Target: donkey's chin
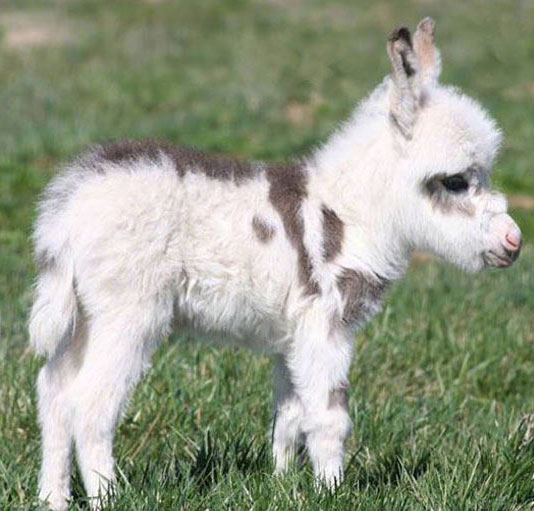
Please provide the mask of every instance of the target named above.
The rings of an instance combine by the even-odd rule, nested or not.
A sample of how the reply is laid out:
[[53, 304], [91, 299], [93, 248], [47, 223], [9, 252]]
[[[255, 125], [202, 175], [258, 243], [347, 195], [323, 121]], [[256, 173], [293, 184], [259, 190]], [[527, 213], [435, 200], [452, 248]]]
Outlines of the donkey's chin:
[[492, 250], [488, 250], [481, 255], [483, 261], [486, 268], [506, 268], [511, 266], [515, 262], [516, 257], [511, 256], [507, 251], [501, 252], [494, 251]]
[[483, 259], [479, 255], [475, 254], [471, 256], [466, 256], [464, 253], [463, 257], [456, 257], [452, 258], [450, 257], [438, 256], [442, 260], [460, 269], [465, 272], [470, 273], [476, 273], [482, 270], [487, 267], [487, 266]]

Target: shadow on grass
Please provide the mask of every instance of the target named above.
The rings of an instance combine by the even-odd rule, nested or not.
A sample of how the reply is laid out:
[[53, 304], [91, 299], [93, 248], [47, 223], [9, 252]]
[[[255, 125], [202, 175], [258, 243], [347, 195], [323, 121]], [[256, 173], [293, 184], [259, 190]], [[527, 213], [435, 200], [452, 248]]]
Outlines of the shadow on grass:
[[348, 472], [346, 481], [349, 485], [358, 489], [375, 489], [386, 486], [398, 486], [403, 476], [407, 476], [413, 479], [417, 479], [426, 473], [430, 465], [431, 455], [430, 451], [424, 451], [416, 456], [414, 459], [407, 459], [403, 455], [400, 447], [396, 447], [389, 451], [378, 454], [377, 458], [373, 461], [372, 467], [357, 458], [359, 452], [352, 456], [347, 465]]
[[206, 493], [215, 486], [231, 472], [236, 471], [247, 476], [260, 471], [268, 471], [269, 462], [268, 447], [265, 443], [259, 443], [253, 438], [247, 438], [240, 432], [223, 439], [216, 438], [208, 431], [191, 454], [191, 458], [186, 461], [183, 456], [176, 454], [171, 455], [166, 461], [149, 459], [142, 466], [134, 467], [126, 477], [131, 481], [136, 481], [135, 486], [148, 488], [155, 483], [154, 478], [156, 476], [158, 488], [194, 485], [199, 493]]
[[224, 476], [234, 469], [243, 474], [248, 475], [266, 468], [267, 462], [267, 444], [255, 445], [254, 439], [247, 440], [239, 433], [224, 442], [216, 439], [208, 432], [205, 436], [201, 445], [197, 450], [194, 461], [191, 466], [189, 476], [195, 480], [201, 491], [207, 491], [216, 484]]

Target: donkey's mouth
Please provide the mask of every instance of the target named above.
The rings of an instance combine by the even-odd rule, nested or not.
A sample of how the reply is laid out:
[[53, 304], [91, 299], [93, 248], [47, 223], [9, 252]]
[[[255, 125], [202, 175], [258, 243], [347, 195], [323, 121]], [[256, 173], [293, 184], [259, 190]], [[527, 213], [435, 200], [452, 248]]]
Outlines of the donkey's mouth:
[[486, 267], [492, 267], [503, 268], [511, 266], [517, 257], [512, 256], [505, 252], [501, 254], [497, 254], [496, 252], [490, 250], [482, 253], [482, 258]]

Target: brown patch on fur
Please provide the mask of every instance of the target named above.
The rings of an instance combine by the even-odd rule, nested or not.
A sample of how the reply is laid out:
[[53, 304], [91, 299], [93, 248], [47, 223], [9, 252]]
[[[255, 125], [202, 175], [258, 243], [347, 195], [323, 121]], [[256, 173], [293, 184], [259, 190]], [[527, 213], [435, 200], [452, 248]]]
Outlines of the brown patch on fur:
[[227, 156], [210, 154], [195, 148], [186, 148], [173, 145], [167, 142], [155, 140], [146, 140], [136, 141], [126, 140], [103, 145], [98, 152], [98, 156], [106, 160], [116, 163], [126, 162], [144, 158], [157, 162], [163, 154], [172, 160], [178, 173], [182, 178], [188, 171], [204, 173], [207, 177], [224, 181], [228, 180], [238, 184], [250, 179], [259, 173], [259, 169], [246, 162]]
[[341, 251], [344, 234], [344, 224], [333, 210], [324, 205], [322, 206], [323, 222], [323, 256], [325, 261], [332, 261]]
[[267, 168], [266, 175], [270, 185], [269, 196], [270, 201], [280, 215], [290, 242], [297, 251], [298, 257], [298, 270], [300, 283], [304, 286], [307, 295], [320, 294], [318, 283], [312, 277], [312, 267], [309, 255], [304, 244], [304, 224], [301, 212], [301, 205], [307, 196], [307, 177], [303, 165], [292, 165], [290, 166], [274, 166]]
[[274, 236], [275, 230], [272, 226], [266, 223], [263, 219], [256, 215], [252, 218], [252, 227], [255, 233], [258, 238], [262, 243], [266, 243], [270, 241]]
[[338, 388], [334, 389], [329, 392], [328, 405], [327, 404], [328, 409], [331, 409], [340, 407], [346, 410], [348, 407], [348, 388], [347, 384], [341, 384]]
[[389, 284], [389, 281], [379, 276], [373, 276], [367, 275], [355, 270], [345, 268], [338, 278], [338, 288], [345, 302], [341, 320], [345, 324], [350, 324], [372, 312], [373, 308], [380, 302]]

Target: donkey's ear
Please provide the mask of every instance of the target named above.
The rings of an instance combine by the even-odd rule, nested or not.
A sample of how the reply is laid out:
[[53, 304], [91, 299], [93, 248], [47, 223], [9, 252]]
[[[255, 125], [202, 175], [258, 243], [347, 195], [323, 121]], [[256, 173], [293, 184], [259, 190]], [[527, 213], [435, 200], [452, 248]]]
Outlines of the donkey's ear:
[[411, 138], [413, 129], [416, 119], [418, 107], [418, 83], [419, 63], [417, 58], [413, 49], [410, 32], [407, 28], [403, 27], [394, 31], [390, 36], [388, 41], [387, 48], [392, 67], [392, 76], [393, 84], [390, 99], [390, 115], [394, 123], [405, 138]]
[[419, 80], [422, 87], [436, 84], [441, 72], [441, 57], [439, 52], [434, 43], [435, 23], [432, 18], [427, 17], [420, 21], [414, 35], [413, 46], [419, 65], [420, 73]]

